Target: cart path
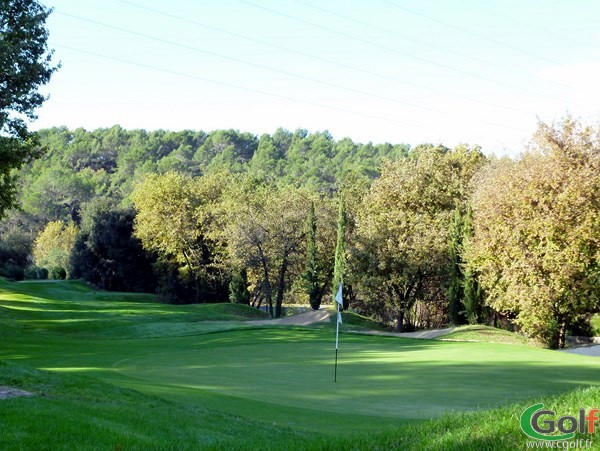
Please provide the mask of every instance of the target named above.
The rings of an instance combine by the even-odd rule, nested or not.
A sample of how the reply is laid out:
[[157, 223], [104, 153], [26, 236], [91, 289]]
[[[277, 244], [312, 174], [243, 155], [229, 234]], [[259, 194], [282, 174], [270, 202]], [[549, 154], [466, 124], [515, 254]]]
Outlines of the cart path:
[[564, 349], [560, 351], [576, 354], [590, 356], [600, 357], [600, 345], [592, 345], [590, 346], [584, 346], [576, 348], [568, 349]]
[[328, 321], [331, 313], [327, 310], [311, 310], [311, 311], [304, 313], [276, 319], [247, 321], [246, 324], [257, 325], [308, 325], [319, 322]]
[[389, 336], [405, 338], [428, 339], [433, 339], [442, 336], [451, 332], [456, 328], [454, 327], [447, 327], [449, 328], [434, 329], [424, 330], [413, 332], [406, 332], [402, 333], [370, 330], [371, 331], [352, 331], [352, 333], [374, 335]]
[[[324, 309], [314, 310], [305, 313], [277, 319], [247, 321], [246, 324], [257, 325], [293, 325], [300, 326], [313, 324], [315, 323], [329, 321], [330, 316], [333, 314], [330, 310]], [[413, 332], [399, 333], [380, 331], [352, 331], [356, 333], [373, 335], [394, 336], [408, 338], [432, 339], [446, 334], [454, 330], [454, 326], [449, 328], [425, 330]]]

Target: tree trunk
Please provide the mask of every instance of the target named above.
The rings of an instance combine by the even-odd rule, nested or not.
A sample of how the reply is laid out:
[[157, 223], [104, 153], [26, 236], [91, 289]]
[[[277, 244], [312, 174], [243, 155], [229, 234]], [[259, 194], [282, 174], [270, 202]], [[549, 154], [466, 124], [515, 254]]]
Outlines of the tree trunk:
[[187, 265], [190, 272], [193, 276], [194, 280], [195, 292], [195, 303], [200, 303], [200, 288], [199, 279], [191, 264], [190, 258], [188, 256], [185, 250], [182, 252]]
[[258, 248], [260, 256], [262, 268], [263, 268], [263, 291], [264, 297], [267, 303], [269, 310], [270, 317], [273, 318], [274, 314], [273, 310], [272, 293], [272, 287], [269, 280], [269, 277], [267, 261], [261, 246], [259, 244]]
[[281, 317], [282, 309], [283, 296], [285, 287], [285, 274], [287, 270], [287, 266], [288, 264], [286, 255], [285, 254], [279, 271], [278, 278], [277, 288], [275, 317], [277, 318]]
[[404, 316], [405, 316], [403, 309], [398, 315], [397, 318], [397, 327], [396, 329], [398, 333], [402, 333], [403, 331]]
[[567, 326], [565, 321], [561, 320], [559, 324], [558, 337], [558, 348], [561, 349], [565, 348], [566, 344], [566, 330]]

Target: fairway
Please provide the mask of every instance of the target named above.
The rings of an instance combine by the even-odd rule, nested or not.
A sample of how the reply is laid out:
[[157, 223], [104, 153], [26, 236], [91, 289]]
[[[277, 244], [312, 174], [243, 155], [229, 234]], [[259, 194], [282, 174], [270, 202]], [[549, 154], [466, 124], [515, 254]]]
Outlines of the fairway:
[[[175, 401], [204, 406], [239, 415], [308, 430], [333, 432], [345, 430], [377, 430], [409, 421], [435, 418], [451, 412], [481, 410], [570, 391], [577, 387], [595, 385], [600, 382], [600, 359], [544, 350], [521, 345], [423, 340], [350, 334], [341, 334], [337, 384], [333, 382], [334, 330], [330, 325], [316, 328], [252, 327], [231, 319], [232, 312], [217, 314], [212, 306], [173, 306], [144, 302], [128, 302], [72, 284], [54, 285], [17, 285], [21, 294], [5, 289], [0, 294], [0, 329], [11, 333], [0, 345], [0, 358], [56, 372], [87, 374], [115, 384]], [[203, 321], [202, 308], [206, 308], [207, 316], [218, 321]], [[109, 333], [113, 326], [117, 332], [113, 339]], [[145, 321], [154, 326], [142, 328]]]

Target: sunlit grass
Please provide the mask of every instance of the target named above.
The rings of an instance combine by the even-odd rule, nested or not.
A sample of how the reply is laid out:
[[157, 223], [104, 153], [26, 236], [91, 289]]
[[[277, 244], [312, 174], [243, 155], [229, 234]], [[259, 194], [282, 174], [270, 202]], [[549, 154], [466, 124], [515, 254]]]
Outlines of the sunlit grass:
[[[38, 412], [36, 422], [58, 418], [54, 431], [66, 448], [93, 449], [93, 443], [74, 430], [90, 430], [99, 448], [126, 447], [147, 448], [150, 436], [156, 438], [152, 446], [179, 449], [203, 447], [250, 448], [349, 449], [353, 442], [358, 449], [420, 449], [439, 445], [447, 449], [474, 449], [498, 439], [491, 424], [479, 425], [472, 438], [467, 431], [483, 418], [490, 423], [490, 414], [473, 412], [510, 405], [498, 415], [512, 415], [525, 403], [600, 383], [600, 359], [505, 343], [417, 340], [343, 333], [369, 321], [346, 314], [341, 333], [337, 382], [333, 383], [334, 329], [332, 323], [312, 328], [288, 327], [256, 327], [245, 324], [245, 319], [265, 315], [244, 305], [216, 305], [171, 306], [149, 302], [137, 303], [128, 301], [127, 295], [115, 295], [122, 300], [100, 301], [91, 289], [72, 282], [23, 285], [0, 281], [0, 359], [52, 371], [53, 375], [10, 366], [0, 366], [0, 382], [49, 395], [3, 402], [0, 417], [6, 432], [0, 432], [0, 448], [39, 448], [47, 432], [28, 421], [25, 412]], [[512, 445], [522, 439], [512, 417], [501, 419]], [[2, 307], [14, 303], [44, 307], [38, 310], [17, 310]], [[179, 414], [186, 417], [180, 432], [171, 423]], [[429, 436], [423, 424], [430, 424], [438, 437]]]
[[484, 325], [469, 325], [459, 327], [447, 334], [440, 336], [438, 340], [472, 341], [479, 342], [502, 343], [528, 345], [533, 345], [534, 343], [526, 337], [517, 333]]

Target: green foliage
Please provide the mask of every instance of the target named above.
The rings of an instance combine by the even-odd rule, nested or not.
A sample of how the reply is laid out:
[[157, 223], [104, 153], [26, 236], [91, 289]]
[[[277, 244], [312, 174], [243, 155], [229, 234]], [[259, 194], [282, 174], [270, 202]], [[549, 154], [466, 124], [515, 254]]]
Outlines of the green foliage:
[[129, 205], [134, 184], [150, 173], [164, 174], [174, 172], [194, 177], [211, 172], [242, 172], [329, 193], [339, 189], [340, 181], [351, 175], [369, 180], [378, 177], [380, 163], [385, 158], [394, 160], [408, 153], [407, 145], [373, 144], [362, 145], [345, 138], [337, 143], [328, 132], [311, 134], [304, 130], [293, 132], [278, 128], [272, 135], [264, 134], [259, 139], [251, 134], [232, 130], [218, 130], [208, 133], [185, 130], [180, 132], [126, 130], [118, 126], [88, 131], [82, 129], [70, 130], [63, 127], [40, 130], [38, 134], [46, 153], [38, 160], [24, 167], [21, 172], [23, 189], [19, 199], [26, 211], [37, 216], [44, 222], [61, 219], [78, 221], [81, 207], [98, 196], [109, 198], [116, 204]]
[[460, 324], [461, 320], [461, 309], [464, 296], [463, 287], [464, 277], [461, 265], [462, 244], [464, 223], [462, 217], [460, 205], [457, 205], [454, 214], [451, 224], [450, 237], [450, 256], [451, 262], [449, 278], [450, 278], [448, 294], [449, 308], [449, 319], [452, 324]]
[[66, 223], [62, 221], [54, 221], [47, 224], [43, 231], [38, 235], [35, 241], [33, 250], [34, 260], [37, 266], [45, 268], [49, 271], [50, 278], [55, 279], [64, 279], [69, 277], [71, 253], [74, 247], [79, 230], [77, 226], [73, 223]]
[[133, 236], [134, 213], [130, 210], [123, 211], [111, 210], [106, 211], [99, 210], [91, 217], [86, 218], [85, 229], [79, 234], [71, 254], [70, 264], [72, 268], [72, 277], [81, 279], [105, 290], [139, 292], [153, 292], [156, 286], [152, 265], [155, 258], [143, 249], [140, 241]]
[[43, 280], [48, 279], [49, 273], [47, 269], [38, 267], [33, 265], [27, 267], [24, 271], [24, 278], [30, 280]]
[[306, 268], [304, 276], [306, 287], [306, 291], [309, 297], [309, 303], [314, 310], [318, 310], [321, 303], [320, 295], [319, 276], [320, 269], [318, 264], [317, 255], [317, 219], [315, 211], [315, 203], [312, 201], [306, 225], [307, 249], [307, 255]]
[[477, 161], [483, 161], [478, 149], [466, 153], [462, 148], [452, 151], [442, 147], [420, 146], [409, 154], [408, 158], [383, 164], [381, 177], [373, 183], [369, 192], [363, 199], [361, 207], [357, 213], [357, 230], [356, 245], [353, 251], [353, 272], [356, 276], [357, 296], [364, 300], [360, 308], [370, 314], [375, 314], [386, 323], [395, 323], [399, 330], [406, 326], [414, 327], [415, 319], [410, 318], [416, 302], [421, 301], [420, 307], [434, 312], [440, 310], [437, 305], [447, 306], [447, 301], [440, 290], [448, 286], [452, 263], [450, 255], [450, 232], [452, 219], [457, 203], [461, 205], [469, 196], [465, 189], [473, 172], [471, 154], [475, 154]]
[[[345, 250], [346, 232], [347, 216], [344, 198], [340, 196], [337, 225], [337, 233], [335, 253], [334, 270], [332, 286], [332, 295], [334, 298], [339, 289], [341, 283], [344, 287], [345, 282], [346, 264], [346, 248]], [[344, 301], [344, 308], [347, 308], [347, 298]]]
[[51, 11], [36, 1], [8, 0], [0, 3], [0, 190], [0, 219], [4, 216], [6, 210], [15, 205], [16, 195], [15, 179], [12, 172], [40, 154], [35, 135], [28, 131], [26, 120], [36, 119], [35, 109], [43, 104], [45, 97], [38, 92], [39, 87], [49, 82], [51, 75], [57, 69], [51, 66], [51, 54], [47, 48], [48, 34], [44, 24]]
[[27, 276], [25, 268], [30, 265], [30, 258], [32, 250], [32, 237], [20, 221], [14, 219], [14, 215], [9, 215], [3, 224], [2, 230], [0, 232], [0, 275], [10, 278], [19, 280]]
[[231, 302], [240, 304], [244, 304], [248, 305], [250, 302], [250, 293], [248, 287], [247, 272], [245, 268], [238, 272], [233, 276], [231, 281], [229, 285], [229, 298]]
[[590, 321], [591, 331], [592, 335], [597, 337], [600, 336], [600, 314], [594, 314]]
[[[476, 270], [467, 262], [465, 262], [462, 269], [464, 273], [463, 280], [464, 303], [467, 319], [470, 324], [476, 324], [480, 322], [482, 316], [483, 296]], [[473, 234], [473, 210], [469, 202], [464, 220], [462, 241], [463, 245], [462, 250], [462, 255], [468, 255], [469, 251], [469, 247]]]
[[193, 178], [177, 173], [167, 173], [162, 175], [150, 174], [135, 187], [132, 198], [136, 211], [135, 234], [141, 241], [145, 249], [156, 253], [166, 265], [178, 265], [181, 277], [193, 281], [195, 292], [195, 302], [205, 302], [212, 297], [223, 296], [224, 286], [222, 257], [224, 250], [223, 224], [224, 214], [220, 206], [223, 193], [228, 182], [226, 173], [215, 173], [199, 178]]
[[267, 304], [272, 316], [281, 317], [283, 298], [290, 279], [300, 278], [303, 271], [302, 264], [305, 248], [305, 223], [314, 194], [308, 190], [291, 186], [280, 187], [269, 182], [251, 177], [240, 177], [229, 193], [227, 226], [227, 239], [229, 250], [237, 265], [249, 268], [253, 273], [261, 292], [262, 297]]
[[472, 267], [477, 270], [489, 305], [496, 310], [516, 316], [516, 323], [529, 335], [552, 347], [564, 347], [567, 329], [583, 314], [600, 310], [600, 292], [598, 282], [600, 246], [600, 136], [597, 129], [583, 126], [571, 119], [566, 119], [562, 124], [549, 126], [541, 123], [536, 136], [535, 147], [517, 162], [501, 161], [491, 167], [479, 178], [473, 201], [475, 231], [469, 257]]

